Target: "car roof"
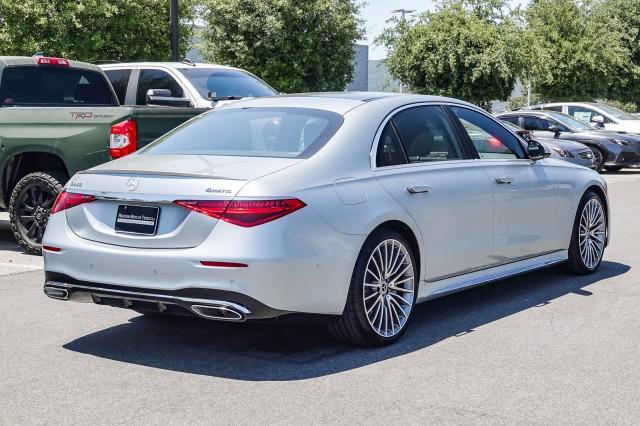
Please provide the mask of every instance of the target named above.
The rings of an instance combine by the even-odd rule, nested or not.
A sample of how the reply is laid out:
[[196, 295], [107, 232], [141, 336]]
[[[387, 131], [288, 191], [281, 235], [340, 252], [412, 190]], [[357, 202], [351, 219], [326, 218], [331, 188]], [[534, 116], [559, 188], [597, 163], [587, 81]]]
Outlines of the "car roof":
[[[37, 60], [41, 56], [33, 56], [29, 57], [23, 56], [0, 56], [0, 67], [15, 66], [38, 66]], [[65, 58], [60, 58], [67, 60], [70, 68], [85, 69], [97, 71], [101, 71], [100, 68], [95, 65], [88, 63], [72, 60]]]
[[512, 111], [503, 112], [496, 115], [498, 118], [506, 116], [523, 115], [548, 115], [552, 112], [558, 114], [567, 115], [557, 111], [539, 110], [520, 109]]
[[225, 65], [205, 63], [170, 62], [114, 62], [112, 63], [100, 64], [100, 67], [104, 69], [112, 69], [132, 67], [140, 67], [151, 66], [164, 67], [178, 69], [209, 68], [210, 69], [228, 69], [239, 70], [241, 69]]
[[263, 97], [243, 100], [226, 105], [222, 108], [278, 107], [323, 109], [343, 115], [355, 108], [363, 105], [381, 102], [386, 100], [390, 109], [414, 103], [439, 103], [456, 104], [473, 107], [478, 110], [478, 107], [457, 99], [436, 96], [393, 93], [387, 92], [320, 92], [314, 93], [289, 94], [276, 96]]

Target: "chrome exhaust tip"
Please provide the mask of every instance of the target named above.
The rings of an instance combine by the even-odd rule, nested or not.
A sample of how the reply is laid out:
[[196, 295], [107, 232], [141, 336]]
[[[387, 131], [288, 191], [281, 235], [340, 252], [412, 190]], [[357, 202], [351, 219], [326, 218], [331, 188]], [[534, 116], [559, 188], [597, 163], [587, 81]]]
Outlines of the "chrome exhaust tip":
[[44, 289], [44, 293], [49, 297], [54, 299], [63, 300], [69, 300], [69, 292], [68, 290], [55, 287], [45, 287]]
[[203, 318], [214, 320], [229, 321], [240, 322], [246, 320], [244, 313], [232, 306], [216, 305], [191, 305], [191, 310], [199, 316]]

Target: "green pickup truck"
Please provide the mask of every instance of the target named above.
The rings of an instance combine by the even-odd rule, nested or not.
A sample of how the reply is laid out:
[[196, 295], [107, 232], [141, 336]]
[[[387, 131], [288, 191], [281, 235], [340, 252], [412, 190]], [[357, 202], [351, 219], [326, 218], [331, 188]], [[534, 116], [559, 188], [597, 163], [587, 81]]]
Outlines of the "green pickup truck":
[[63, 58], [35, 57], [0, 57], [0, 169], [2, 173], [0, 185], [0, 207], [9, 210], [12, 230], [17, 241], [27, 252], [37, 254], [41, 252], [41, 242], [50, 209], [68, 179], [77, 172], [128, 154], [149, 143], [180, 124], [201, 113], [207, 109], [120, 106], [113, 89], [101, 69], [93, 65], [64, 59]]

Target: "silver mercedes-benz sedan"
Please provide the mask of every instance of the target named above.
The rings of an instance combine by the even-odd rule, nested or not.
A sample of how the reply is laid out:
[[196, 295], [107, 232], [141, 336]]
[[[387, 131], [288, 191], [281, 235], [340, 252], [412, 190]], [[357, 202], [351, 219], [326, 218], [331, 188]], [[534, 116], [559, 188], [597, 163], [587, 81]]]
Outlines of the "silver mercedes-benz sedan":
[[599, 266], [609, 237], [607, 187], [597, 172], [552, 158], [537, 141], [526, 142], [486, 112], [465, 102], [441, 97], [371, 93], [328, 93], [264, 98], [242, 101], [197, 117], [134, 154], [77, 174], [71, 179], [53, 207], [43, 242], [46, 277], [44, 292], [54, 299], [84, 301], [132, 309], [145, 314], [187, 314], [215, 320], [234, 321], [274, 318], [292, 314], [320, 314], [329, 320], [329, 328], [337, 337], [357, 344], [380, 345], [394, 341], [405, 331], [417, 303], [476, 285], [560, 263], [579, 274], [593, 273]]

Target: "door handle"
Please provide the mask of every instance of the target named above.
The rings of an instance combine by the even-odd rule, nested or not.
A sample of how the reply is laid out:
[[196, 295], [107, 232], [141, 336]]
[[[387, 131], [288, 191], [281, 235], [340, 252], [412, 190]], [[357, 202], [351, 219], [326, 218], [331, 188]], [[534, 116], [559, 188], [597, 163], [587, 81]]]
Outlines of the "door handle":
[[513, 178], [511, 177], [497, 177], [496, 176], [495, 181], [497, 184], [510, 184], [513, 182]]
[[407, 191], [412, 194], [422, 193], [426, 193], [430, 191], [431, 187], [427, 185], [418, 185], [414, 186], [407, 187]]

